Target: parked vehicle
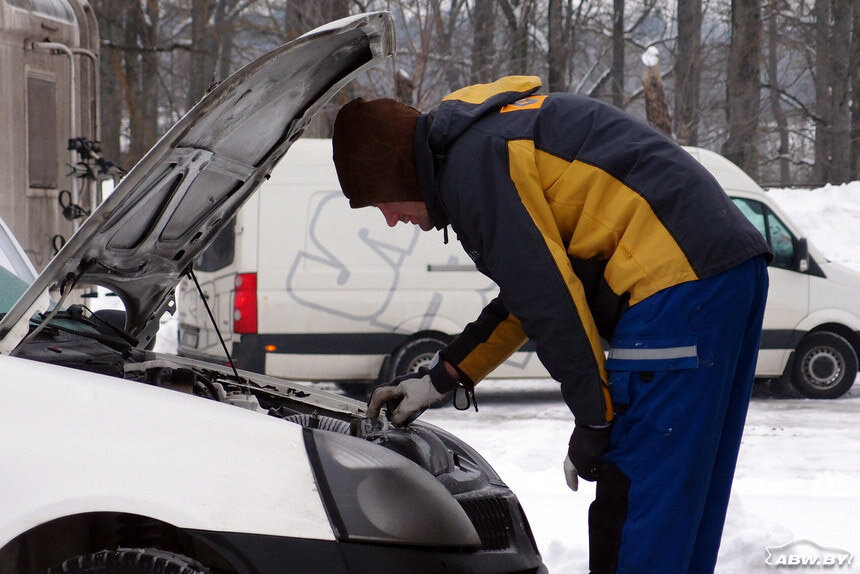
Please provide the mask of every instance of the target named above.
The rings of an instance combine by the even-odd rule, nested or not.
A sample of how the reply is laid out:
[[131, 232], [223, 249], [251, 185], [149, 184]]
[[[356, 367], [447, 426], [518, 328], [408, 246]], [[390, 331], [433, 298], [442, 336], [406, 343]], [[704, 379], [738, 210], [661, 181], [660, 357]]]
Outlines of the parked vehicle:
[[[213, 89], [141, 160], [38, 276], [6, 226], [0, 226], [0, 370], [0, 391], [7, 398], [0, 403], [0, 458], [5, 461], [0, 477], [0, 572], [68, 574], [96, 571], [119, 573], [447, 572], [546, 572], [523, 512], [514, 495], [481, 456], [461, 440], [432, 425], [417, 423], [405, 429], [392, 427], [384, 417], [368, 422], [362, 403], [280, 379], [146, 350], [157, 330], [162, 312], [174, 308], [172, 294], [180, 276], [267, 176], [321, 106], [355, 75], [395, 53], [391, 15], [382, 12], [348, 18], [319, 28], [253, 62]], [[97, 284], [119, 295], [127, 312], [122, 330], [78, 305], [65, 307], [65, 297], [80, 284]]]
[[0, 0], [0, 68], [4, 77], [0, 96], [0, 125], [4, 134], [0, 141], [0, 214], [12, 228], [36, 267], [41, 270], [56, 252], [57, 247], [74, 232], [82, 217], [98, 203], [97, 177], [105, 177], [93, 157], [98, 156], [100, 133], [98, 99], [99, 73], [99, 32], [97, 19], [90, 0]]
[[[370, 384], [416, 370], [478, 314], [498, 290], [492, 282], [478, 272], [457, 243], [443, 244], [440, 237], [407, 227], [390, 229], [376, 210], [350, 211], [341, 193], [331, 157], [331, 140], [300, 140], [257, 195], [238, 212], [235, 220], [197, 261], [198, 278], [234, 362], [243, 368], [291, 380], [336, 381], [359, 394]], [[763, 380], [784, 377], [803, 395], [813, 398], [835, 398], [847, 392], [856, 377], [860, 326], [860, 274], [825, 259], [753, 179], [724, 157], [703, 148], [685, 148], [715, 176], [742, 211], [767, 238], [776, 256], [769, 269], [771, 285], [756, 375]], [[225, 356], [212, 323], [190, 279], [185, 278], [179, 288], [179, 353], [183, 356], [223, 361]], [[495, 378], [540, 378], [548, 375], [528, 345], [491, 375]], [[284, 213], [296, 218], [298, 225], [283, 226]]]
[[774, 252], [774, 259], [768, 267], [770, 283], [761, 347], [756, 368], [756, 377], [764, 379], [786, 378], [798, 392], [809, 398], [837, 398], [849, 390], [854, 383], [858, 369], [858, 353], [860, 349], [860, 273], [828, 260], [804, 236], [802, 232], [756, 182], [730, 161], [714, 152], [698, 148], [687, 148], [713, 174], [736, 204], [764, 235]]
[[[496, 284], [478, 272], [456, 240], [444, 245], [441, 233], [421, 233], [416, 226], [388, 228], [377, 209], [351, 210], [341, 192], [332, 160], [331, 140], [324, 139], [299, 140], [257, 195], [238, 211], [236, 219], [196, 262], [196, 274], [234, 361], [239, 367], [292, 380], [338, 381], [359, 393], [368, 382], [390, 379], [428, 364], [433, 355], [466, 326], [497, 293]], [[225, 358], [220, 341], [190, 279], [185, 278], [179, 288], [179, 353], [190, 358]], [[524, 349], [492, 374], [498, 378], [531, 378], [548, 376], [534, 353]], [[283, 225], [285, 213], [295, 219], [295, 225]]]

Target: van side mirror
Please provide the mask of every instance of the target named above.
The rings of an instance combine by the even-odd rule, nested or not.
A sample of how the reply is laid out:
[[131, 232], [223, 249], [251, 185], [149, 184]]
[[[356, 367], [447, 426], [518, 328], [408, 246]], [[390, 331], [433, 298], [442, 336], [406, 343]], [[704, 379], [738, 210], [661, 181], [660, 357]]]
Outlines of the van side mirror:
[[796, 240], [795, 245], [795, 269], [800, 272], [804, 273], [809, 270], [809, 258], [808, 243], [806, 238], [802, 237]]

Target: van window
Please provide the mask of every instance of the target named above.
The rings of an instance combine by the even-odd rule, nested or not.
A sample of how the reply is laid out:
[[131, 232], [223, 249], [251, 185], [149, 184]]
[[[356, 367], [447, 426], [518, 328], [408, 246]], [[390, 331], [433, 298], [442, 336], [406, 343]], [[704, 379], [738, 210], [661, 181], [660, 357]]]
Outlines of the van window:
[[235, 252], [235, 225], [236, 221], [234, 216], [230, 221], [218, 234], [210, 245], [200, 254], [195, 262], [195, 269], [204, 272], [216, 272], [233, 263]]
[[774, 254], [774, 258], [771, 265], [776, 267], [793, 270], [795, 257], [794, 237], [782, 221], [763, 203], [753, 200], [742, 198], [732, 198], [734, 202], [744, 214], [756, 227], [767, 240]]

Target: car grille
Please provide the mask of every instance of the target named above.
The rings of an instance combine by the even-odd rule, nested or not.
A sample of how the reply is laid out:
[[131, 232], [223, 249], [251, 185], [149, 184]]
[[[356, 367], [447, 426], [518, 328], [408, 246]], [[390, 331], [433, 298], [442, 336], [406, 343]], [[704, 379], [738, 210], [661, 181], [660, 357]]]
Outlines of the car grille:
[[515, 538], [512, 519], [508, 501], [501, 497], [459, 500], [461, 505], [473, 524], [480, 538], [484, 550], [501, 550], [511, 547]]

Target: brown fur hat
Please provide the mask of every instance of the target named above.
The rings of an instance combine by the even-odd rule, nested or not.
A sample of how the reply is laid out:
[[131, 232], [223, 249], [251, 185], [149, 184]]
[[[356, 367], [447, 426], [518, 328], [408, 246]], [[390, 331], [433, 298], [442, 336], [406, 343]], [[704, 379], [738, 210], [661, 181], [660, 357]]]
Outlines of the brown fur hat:
[[415, 167], [413, 138], [417, 119], [421, 113], [415, 109], [392, 99], [377, 99], [368, 101], [358, 98], [341, 107], [335, 120], [332, 139], [334, 161], [341, 187], [352, 208], [357, 208], [395, 201], [423, 201]]

